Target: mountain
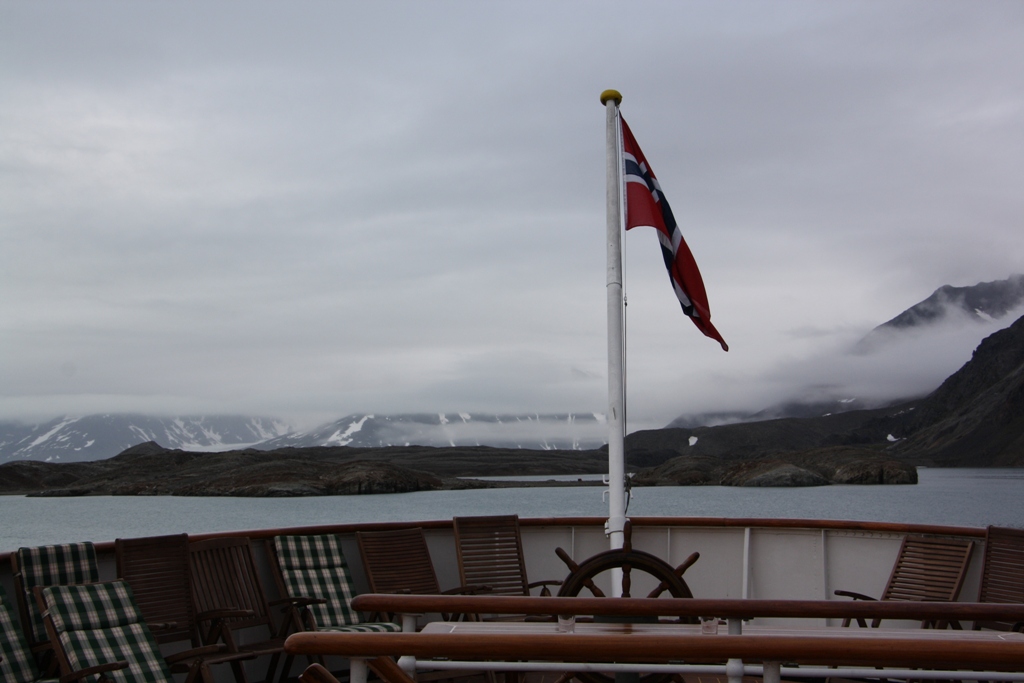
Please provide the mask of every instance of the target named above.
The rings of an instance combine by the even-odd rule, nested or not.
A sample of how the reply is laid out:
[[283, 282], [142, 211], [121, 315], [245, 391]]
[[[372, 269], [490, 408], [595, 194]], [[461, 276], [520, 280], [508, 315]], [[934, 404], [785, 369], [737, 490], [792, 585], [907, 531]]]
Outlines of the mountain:
[[969, 361], [961, 369], [945, 380], [939, 388], [922, 401], [913, 415], [904, 418], [906, 437], [895, 444], [892, 451], [902, 457], [940, 466], [1024, 466], [1024, 316], [1010, 326], [991, 335], [982, 341]]
[[881, 405], [854, 398], [847, 398], [828, 401], [814, 401], [808, 402], [796, 400], [784, 401], [755, 412], [743, 411], [690, 414], [679, 416], [669, 423], [666, 428], [683, 428], [690, 429], [706, 426], [716, 426], [749, 422], [760, 422], [788, 418], [808, 418], [821, 417], [841, 413], [887, 407], [904, 403], [910, 399], [883, 402]]
[[131, 446], [148, 441], [156, 441], [165, 447], [196, 451], [223, 450], [248, 446], [287, 433], [290, 427], [281, 421], [269, 418], [234, 416], [196, 416], [156, 417], [137, 414], [98, 414], [82, 417], [62, 417], [37, 425], [8, 421], [0, 422], [0, 462], [23, 459], [59, 462], [89, 461], [111, 457]]
[[261, 451], [286, 447], [339, 446], [365, 447], [416, 446], [444, 447], [485, 445], [497, 448], [524, 448], [534, 450], [588, 450], [602, 446], [606, 440], [606, 425], [604, 416], [596, 414], [497, 415], [461, 413], [453, 414], [436, 413], [386, 415], [360, 414], [350, 415], [310, 431], [283, 435], [256, 445]]
[[919, 400], [871, 410], [858, 410], [804, 418], [794, 417], [697, 428], [670, 428], [637, 432], [626, 437], [626, 450], [631, 461], [659, 464], [681, 457], [735, 461], [762, 458], [791, 458], [795, 454], [814, 452], [821, 459], [849, 448], [867, 449], [911, 464], [953, 467], [1024, 467], [1024, 316], [1008, 327], [983, 339], [970, 360], [932, 393]]
[[[885, 349], [907, 360], [920, 350], [897, 346], [897, 342], [917, 339], [948, 349], [951, 344], [962, 348], [965, 355], [989, 332], [1003, 324], [997, 322], [1011, 315], [1024, 313], [1024, 275], [1013, 275], [1006, 279], [961, 287], [945, 285], [937, 289], [929, 297], [905, 310], [894, 318], [877, 326], [852, 346], [850, 356], [866, 356]], [[714, 426], [788, 418], [811, 418], [846, 412], [883, 408], [904, 403], [921, 395], [916, 392], [887, 400], [868, 400], [851, 396], [820, 400], [804, 400], [797, 395], [757, 411], [742, 411], [684, 414], [674, 419], [665, 427], [691, 429], [702, 426]], [[955, 366], [935, 375], [935, 385]], [[804, 387], [805, 396], [819, 393], [818, 388]]]
[[351, 415], [309, 431], [295, 433], [284, 421], [263, 417], [223, 416], [184, 416], [164, 418], [133, 414], [109, 414], [59, 418], [37, 425], [0, 420], [0, 463], [20, 459], [59, 462], [78, 462], [109, 458], [136, 444], [153, 441], [170, 450], [201, 451], [221, 451], [251, 447], [263, 450], [320, 446], [382, 447], [415, 445], [428, 447], [483, 446], [537, 450], [587, 450], [601, 447], [606, 442], [606, 424], [601, 414], [496, 415], [459, 413], [441, 414]]
[[989, 282], [982, 282], [972, 286], [959, 287], [944, 285], [933, 292], [929, 297], [909, 308], [890, 320], [876, 327], [857, 343], [854, 351], [869, 352], [893, 338], [893, 335], [911, 330], [918, 330], [939, 324], [957, 315], [967, 320], [979, 323], [1000, 319], [1024, 305], [1024, 275], [1013, 275], [1007, 279]]

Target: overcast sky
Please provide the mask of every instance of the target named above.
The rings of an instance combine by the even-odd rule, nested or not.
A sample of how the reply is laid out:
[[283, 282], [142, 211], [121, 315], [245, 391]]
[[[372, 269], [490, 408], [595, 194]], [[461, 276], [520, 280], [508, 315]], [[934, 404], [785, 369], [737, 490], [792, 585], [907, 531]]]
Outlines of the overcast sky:
[[984, 332], [975, 328], [898, 345], [867, 358], [846, 353], [856, 339], [945, 284], [970, 285], [1024, 271], [1024, 2], [202, 2], [0, 2], [0, 418], [38, 418], [99, 412], [271, 414], [307, 427], [354, 412], [605, 412], [606, 406], [604, 88], [623, 92], [622, 111], [659, 179], [703, 273], [715, 324], [731, 347], [726, 354], [682, 315], [670, 289], [653, 229], [631, 231], [626, 238], [630, 427], [661, 426], [683, 412], [760, 408], [793, 395], [884, 397], [930, 390], [965, 361]]

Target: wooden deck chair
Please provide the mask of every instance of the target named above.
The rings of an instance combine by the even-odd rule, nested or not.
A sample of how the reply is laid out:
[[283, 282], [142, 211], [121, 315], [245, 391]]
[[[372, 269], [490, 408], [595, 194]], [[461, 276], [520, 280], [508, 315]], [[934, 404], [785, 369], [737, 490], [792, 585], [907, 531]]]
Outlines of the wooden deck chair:
[[[207, 645], [223, 641], [231, 652], [251, 653], [255, 656], [269, 655], [270, 659], [264, 680], [271, 683], [284, 651], [287, 622], [276, 628], [270, 613], [270, 606], [289, 602], [287, 600], [268, 603], [258, 574], [249, 538], [244, 537], [226, 537], [189, 542], [189, 562], [192, 592], [201, 641]], [[286, 680], [293, 658], [286, 654], [280, 680]], [[243, 667], [235, 666], [237, 683], [248, 683]], [[256, 637], [254, 633], [263, 633], [262, 639], [253, 642], [247, 637]], [[246, 634], [235, 633], [247, 629], [256, 629]]]
[[[974, 544], [971, 540], [915, 536], [906, 536], [903, 541], [888, 582], [880, 600], [915, 601], [955, 601], [958, 597], [964, 581]], [[860, 600], [876, 599], [859, 593], [837, 589], [834, 594]], [[922, 627], [945, 627], [945, 622], [922, 622]], [[874, 619], [871, 627], [878, 627], [882, 619]], [[867, 625], [864, 619], [858, 619], [858, 624], [863, 627]], [[851, 619], [845, 619], [842, 626], [849, 626]]]
[[[1024, 530], [989, 526], [986, 531], [986, 535], [981, 584], [979, 591], [978, 602], [1024, 604]], [[976, 621], [973, 628], [977, 630], [984, 628], [1002, 630], [1024, 631], [1024, 622]]]
[[[201, 657], [195, 657], [196, 651], [181, 652], [164, 658], [134, 601], [130, 586], [121, 580], [110, 582], [60, 586], [35, 587], [35, 596], [45, 614], [44, 622], [59, 664], [62, 681], [95, 680], [115, 680], [121, 683], [175, 683], [171, 670], [170, 662], [185, 664], [186, 676], [185, 683], [213, 680]], [[212, 649], [203, 647], [199, 653]]]
[[422, 529], [415, 527], [406, 529], [370, 532], [358, 531], [356, 536], [370, 592], [377, 593], [442, 594]]
[[541, 595], [551, 595], [548, 586], [559, 585], [561, 581], [546, 580], [530, 583], [527, 578], [518, 515], [454, 517], [453, 520], [461, 584], [465, 586], [485, 586], [489, 588], [488, 594], [499, 595], [530, 595], [530, 590], [539, 586]]
[[[358, 531], [356, 535], [367, 580], [371, 593], [398, 593], [432, 595], [474, 594], [488, 591], [484, 586], [460, 586], [442, 591], [439, 584], [422, 528], [415, 528], [370, 532]], [[441, 613], [444, 620], [457, 619], [463, 616]]]
[[58, 679], [45, 676], [39, 668], [19, 625], [14, 606], [0, 584], [0, 681], [7, 683], [56, 683]]
[[[372, 532], [355, 532], [370, 590], [374, 593], [394, 593], [436, 595], [472, 594], [486, 590], [480, 587], [461, 586], [443, 591], [440, 587], [422, 528], [413, 528]], [[460, 677], [477, 677], [483, 675], [492, 683], [496, 678], [489, 672], [467, 670], [456, 675], [452, 672], [428, 673], [419, 672], [418, 681], [448, 680]], [[440, 613], [445, 621], [476, 617], [475, 615]], [[387, 680], [381, 673], [377, 672], [382, 679]]]
[[275, 574], [281, 594], [290, 598], [289, 618], [295, 630], [343, 632], [396, 632], [401, 630], [399, 624], [383, 621], [367, 621], [350, 605], [355, 591], [339, 537], [332, 534], [320, 535], [288, 535], [274, 537], [269, 548], [278, 570]]
[[128, 582], [132, 589], [136, 603], [159, 644], [189, 641], [194, 648], [201, 644], [191, 592], [188, 559], [188, 534], [129, 539], [116, 539], [115, 544], [117, 577]]
[[97, 557], [94, 545], [90, 542], [20, 548], [10, 557], [20, 615], [29, 646], [36, 655], [44, 669], [49, 668], [49, 640], [43, 620], [34, 595], [34, 588], [42, 586], [78, 584], [99, 581], [99, 573]]
[[[190, 582], [188, 558], [188, 534], [115, 540], [117, 576], [127, 582], [132, 590], [135, 602], [158, 644], [181, 643], [187, 641], [192, 648], [200, 647], [201, 642]], [[232, 665], [237, 680], [240, 676], [241, 660], [254, 658], [255, 654], [218, 652], [206, 658], [206, 665], [227, 663]], [[171, 669], [173, 673], [188, 672], [179, 666]], [[220, 648], [226, 650], [226, 644]]]

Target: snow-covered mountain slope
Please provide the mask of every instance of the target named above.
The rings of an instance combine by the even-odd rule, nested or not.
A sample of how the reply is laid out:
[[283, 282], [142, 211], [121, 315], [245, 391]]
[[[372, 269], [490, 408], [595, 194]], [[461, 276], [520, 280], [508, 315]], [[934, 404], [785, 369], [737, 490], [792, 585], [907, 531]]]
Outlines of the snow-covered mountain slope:
[[549, 449], [589, 449], [601, 447], [607, 441], [605, 416], [596, 414], [496, 415], [455, 413], [385, 415], [355, 414], [306, 432], [290, 434], [261, 443], [255, 448], [270, 449], [283, 447], [334, 446], [373, 447], [415, 445], [444, 447], [481, 445], [508, 448]]
[[109, 458], [132, 446], [153, 440], [164, 448], [194, 451], [219, 451], [251, 447], [263, 450], [285, 447], [332, 446], [374, 447], [411, 445], [434, 446], [488, 446], [508, 448], [584, 450], [601, 447], [606, 441], [606, 424], [603, 415], [592, 414], [528, 415], [488, 415], [460, 413], [448, 414], [351, 415], [309, 431], [293, 432], [288, 424], [276, 419], [235, 416], [193, 416], [166, 418], [126, 414], [111, 414], [58, 418], [39, 425], [0, 421], [0, 463], [20, 459], [60, 462], [88, 461]]
[[1024, 305], [1024, 275], [1015, 275], [1003, 280], [982, 282], [972, 286], [959, 287], [950, 285], [941, 286], [927, 298], [910, 307], [892, 319], [876, 327], [857, 344], [856, 351], [868, 352], [897, 338], [901, 334], [937, 325], [958, 317], [965, 321], [983, 323], [999, 320], [1012, 313], [1018, 314]]
[[62, 462], [86, 461], [108, 458], [131, 446], [148, 441], [155, 441], [166, 448], [196, 451], [212, 451], [243, 448], [290, 432], [290, 426], [281, 421], [269, 418], [234, 416], [198, 416], [156, 417], [134, 414], [102, 414], [82, 417], [61, 417], [42, 424], [34, 425], [15, 422], [0, 422], [0, 462], [21, 459]]

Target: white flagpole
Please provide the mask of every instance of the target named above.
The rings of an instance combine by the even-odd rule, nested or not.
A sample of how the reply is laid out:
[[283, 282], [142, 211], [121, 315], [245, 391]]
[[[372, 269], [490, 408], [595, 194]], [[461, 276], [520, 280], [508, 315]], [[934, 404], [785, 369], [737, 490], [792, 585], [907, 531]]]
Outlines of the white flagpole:
[[[621, 238], [622, 213], [621, 196], [621, 169], [618, 106], [621, 102], [621, 94], [614, 90], [606, 90], [601, 95], [601, 102], [606, 108], [606, 155], [607, 263], [606, 267], [609, 406], [608, 410], [609, 516], [606, 527], [611, 550], [623, 547], [623, 532], [625, 521], [624, 408], [623, 313]], [[621, 577], [613, 576], [613, 591], [615, 595], [621, 594]]]

